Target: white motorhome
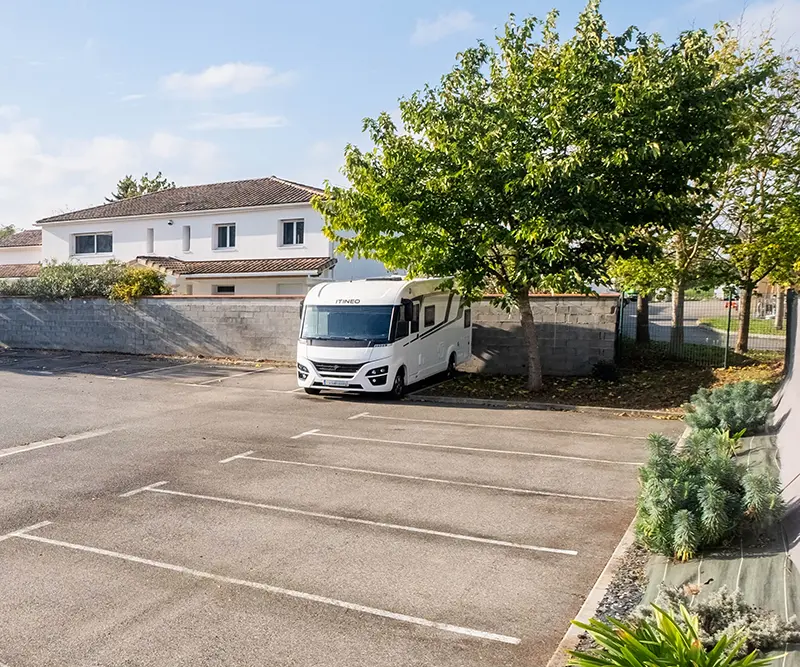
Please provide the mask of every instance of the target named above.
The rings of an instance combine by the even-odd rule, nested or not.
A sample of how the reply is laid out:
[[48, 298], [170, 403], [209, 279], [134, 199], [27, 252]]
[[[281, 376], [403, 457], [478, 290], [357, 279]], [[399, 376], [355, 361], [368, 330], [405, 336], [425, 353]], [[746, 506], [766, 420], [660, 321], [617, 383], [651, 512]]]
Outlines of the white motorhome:
[[442, 279], [418, 279], [409, 281], [391, 277], [344, 282], [319, 283], [310, 290], [304, 300], [297, 356], [297, 382], [308, 394], [317, 394], [325, 388], [354, 392], [390, 393], [398, 398], [403, 395], [407, 386], [440, 372], [454, 373], [456, 366], [470, 359], [472, 341], [471, 310], [457, 294], [439, 290]]

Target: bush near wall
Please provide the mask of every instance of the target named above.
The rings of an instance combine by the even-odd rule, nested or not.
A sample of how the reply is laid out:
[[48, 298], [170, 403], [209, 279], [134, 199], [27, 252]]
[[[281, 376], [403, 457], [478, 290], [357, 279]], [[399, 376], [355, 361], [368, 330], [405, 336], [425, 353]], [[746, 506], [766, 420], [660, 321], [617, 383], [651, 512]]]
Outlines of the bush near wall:
[[0, 296], [27, 296], [43, 301], [91, 297], [98, 297], [121, 300], [129, 302], [140, 297], [170, 293], [170, 288], [163, 275], [148, 267], [134, 266], [111, 261], [101, 265], [86, 265], [72, 262], [62, 263], [53, 262], [43, 265], [37, 278], [9, 281], [0, 281]]

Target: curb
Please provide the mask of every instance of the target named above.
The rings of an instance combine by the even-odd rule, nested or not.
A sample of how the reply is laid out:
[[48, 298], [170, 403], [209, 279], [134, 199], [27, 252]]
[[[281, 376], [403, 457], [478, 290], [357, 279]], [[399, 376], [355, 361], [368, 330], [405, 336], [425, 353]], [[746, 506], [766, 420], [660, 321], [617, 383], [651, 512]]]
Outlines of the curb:
[[605, 415], [612, 415], [629, 414], [639, 416], [659, 418], [681, 419], [683, 414], [657, 410], [650, 410], [626, 408], [614, 408], [606, 407], [519, 401], [514, 401], [495, 399], [481, 399], [462, 397], [428, 396], [421, 393], [426, 389], [422, 389], [417, 392], [413, 392], [407, 395], [405, 400], [412, 402], [451, 405], [461, 405], [479, 407], [492, 407], [549, 411], [565, 411], [592, 412]]
[[[587, 623], [595, 614], [619, 568], [623, 557], [635, 540], [634, 529], [636, 518], [635, 516], [615, 549], [575, 618], [577, 622]], [[568, 657], [566, 652], [576, 647], [584, 631], [571, 623], [570, 626], [545, 667], [562, 667], [567, 664]], [[681, 448], [692, 429], [687, 425], [677, 442], [677, 447]]]
[[[575, 620], [586, 624], [595, 614], [621, 564], [622, 558], [633, 543], [635, 538], [634, 533], [635, 517], [634, 517], [580, 609]], [[563, 667], [567, 662], [568, 658], [567, 651], [575, 648], [580, 640], [580, 636], [584, 631], [571, 623], [570, 626], [553, 654], [546, 667]]]

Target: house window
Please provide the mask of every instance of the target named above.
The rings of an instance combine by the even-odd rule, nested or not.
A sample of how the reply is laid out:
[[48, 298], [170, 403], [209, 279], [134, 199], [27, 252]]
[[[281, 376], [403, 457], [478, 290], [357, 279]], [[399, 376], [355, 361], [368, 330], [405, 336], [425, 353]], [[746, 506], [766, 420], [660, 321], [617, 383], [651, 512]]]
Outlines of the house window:
[[424, 323], [425, 327], [429, 327], [435, 325], [435, 305], [430, 305], [425, 307], [424, 312]]
[[74, 255], [90, 254], [111, 253], [113, 249], [112, 235], [108, 233], [102, 234], [86, 234], [74, 236]]
[[146, 254], [154, 254], [154, 228], [147, 228], [146, 233]]
[[216, 249], [231, 249], [236, 247], [236, 228], [235, 224], [216, 225]]
[[182, 227], [182, 252], [190, 252], [191, 244], [191, 228], [188, 224]]
[[214, 285], [213, 288], [213, 293], [221, 295], [230, 295], [235, 294], [235, 285]]
[[304, 220], [298, 220], [282, 221], [282, 245], [286, 246], [295, 245], [303, 245], [304, 241]]

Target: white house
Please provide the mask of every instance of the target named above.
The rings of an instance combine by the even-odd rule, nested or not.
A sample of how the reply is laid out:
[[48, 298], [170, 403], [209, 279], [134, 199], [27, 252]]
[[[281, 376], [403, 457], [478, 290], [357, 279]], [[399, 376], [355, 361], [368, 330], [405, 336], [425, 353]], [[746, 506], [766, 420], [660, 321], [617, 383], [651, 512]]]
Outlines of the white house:
[[35, 223], [41, 230], [40, 260], [75, 261], [86, 263], [100, 263], [110, 260], [141, 263], [165, 272], [180, 294], [247, 294], [252, 295], [305, 294], [310, 286], [321, 280], [345, 280], [384, 275], [387, 271], [380, 262], [362, 259], [351, 261], [336, 256], [333, 245], [322, 233], [323, 219], [310, 205], [311, 198], [322, 190], [274, 177], [175, 188], [46, 218]]
[[24, 230], [4, 239], [0, 239], [0, 279], [13, 279], [31, 277], [37, 275], [41, 258], [42, 234], [41, 230]]

